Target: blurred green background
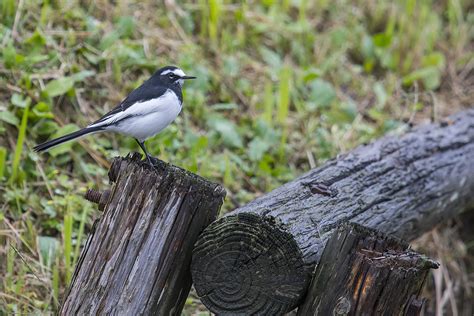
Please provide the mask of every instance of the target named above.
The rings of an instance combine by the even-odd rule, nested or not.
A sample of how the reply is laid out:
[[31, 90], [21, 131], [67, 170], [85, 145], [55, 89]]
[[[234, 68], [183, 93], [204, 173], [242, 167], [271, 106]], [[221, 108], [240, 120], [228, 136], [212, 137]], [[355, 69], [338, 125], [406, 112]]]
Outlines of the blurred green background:
[[[467, 0], [422, 1], [276, 0], [232, 2], [226, 0], [166, 1], [68, 1], [0, 0], [0, 314], [53, 314], [69, 281], [86, 235], [99, 211], [82, 197], [88, 187], [106, 188], [107, 170], [112, 157], [140, 150], [133, 139], [112, 135], [98, 135], [63, 145], [39, 156], [31, 150], [35, 144], [85, 126], [112, 108], [160, 66], [175, 64], [199, 78], [184, 85], [184, 110], [174, 124], [146, 143], [151, 154], [224, 185], [228, 193], [222, 212], [226, 212], [292, 179], [342, 152], [388, 133], [400, 133], [421, 122], [432, 121], [472, 105], [474, 97], [474, 3]], [[458, 226], [454, 223], [427, 234], [415, 244], [445, 264], [446, 269], [433, 276], [427, 290], [432, 310], [458, 312], [471, 308], [474, 279], [469, 269], [469, 252], [474, 246], [459, 239]], [[192, 294], [186, 304], [184, 315], [208, 315]]]

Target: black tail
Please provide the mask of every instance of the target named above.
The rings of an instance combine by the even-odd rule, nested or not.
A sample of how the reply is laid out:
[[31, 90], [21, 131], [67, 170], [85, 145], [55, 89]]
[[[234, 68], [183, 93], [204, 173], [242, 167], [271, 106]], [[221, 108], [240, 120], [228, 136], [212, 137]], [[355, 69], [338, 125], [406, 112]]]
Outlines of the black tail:
[[34, 151], [39, 152], [45, 151], [53, 147], [63, 143], [91, 133], [99, 131], [103, 129], [102, 127], [87, 127], [77, 131], [49, 141], [45, 142], [34, 147]]

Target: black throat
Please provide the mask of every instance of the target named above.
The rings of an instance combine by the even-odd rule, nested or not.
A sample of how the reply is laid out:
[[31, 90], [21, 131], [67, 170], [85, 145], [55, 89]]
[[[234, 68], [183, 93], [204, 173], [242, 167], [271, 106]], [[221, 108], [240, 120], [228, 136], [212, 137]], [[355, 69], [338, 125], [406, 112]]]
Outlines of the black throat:
[[169, 89], [173, 91], [177, 96], [179, 100], [180, 104], [182, 104], [183, 100], [182, 90], [181, 86], [177, 83], [175, 83], [167, 85]]

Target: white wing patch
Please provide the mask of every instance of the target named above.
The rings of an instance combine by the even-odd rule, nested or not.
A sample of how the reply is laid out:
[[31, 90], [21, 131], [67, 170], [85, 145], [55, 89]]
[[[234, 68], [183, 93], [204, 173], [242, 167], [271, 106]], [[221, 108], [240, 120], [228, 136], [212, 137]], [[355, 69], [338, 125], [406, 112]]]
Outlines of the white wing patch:
[[100, 122], [88, 126], [91, 127], [106, 126], [118, 121], [124, 118], [134, 116], [141, 116], [149, 114], [156, 112], [163, 112], [167, 111], [171, 107], [181, 107], [175, 93], [168, 89], [163, 95], [157, 98], [135, 103], [128, 107], [126, 110], [112, 115], [108, 118]]
[[174, 92], [168, 89], [161, 97], [142, 102], [135, 103], [124, 111], [113, 115], [105, 120], [101, 122], [91, 125], [91, 127], [96, 126], [104, 126], [105, 130], [117, 132], [126, 135], [131, 136], [141, 141], [155, 135], [165, 128], [174, 121], [181, 111], [182, 105]]

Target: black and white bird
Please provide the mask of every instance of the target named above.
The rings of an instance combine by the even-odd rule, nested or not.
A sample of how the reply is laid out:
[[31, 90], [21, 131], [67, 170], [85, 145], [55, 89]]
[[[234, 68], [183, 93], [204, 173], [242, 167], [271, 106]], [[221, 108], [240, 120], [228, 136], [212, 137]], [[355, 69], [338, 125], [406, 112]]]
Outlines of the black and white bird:
[[182, 87], [185, 79], [194, 79], [195, 77], [186, 75], [180, 68], [172, 66], [168, 66], [162, 68], [157, 71], [146, 81], [140, 86], [134, 90], [118, 105], [98, 120], [80, 130], [35, 146], [34, 150], [38, 152], [45, 151], [53, 147], [63, 143], [83, 136], [88, 134], [100, 132], [114, 132], [133, 137], [144, 152], [149, 163], [153, 165], [151, 158], [144, 145], [145, 140], [157, 134], [174, 121], [180, 112], [183, 104]]

